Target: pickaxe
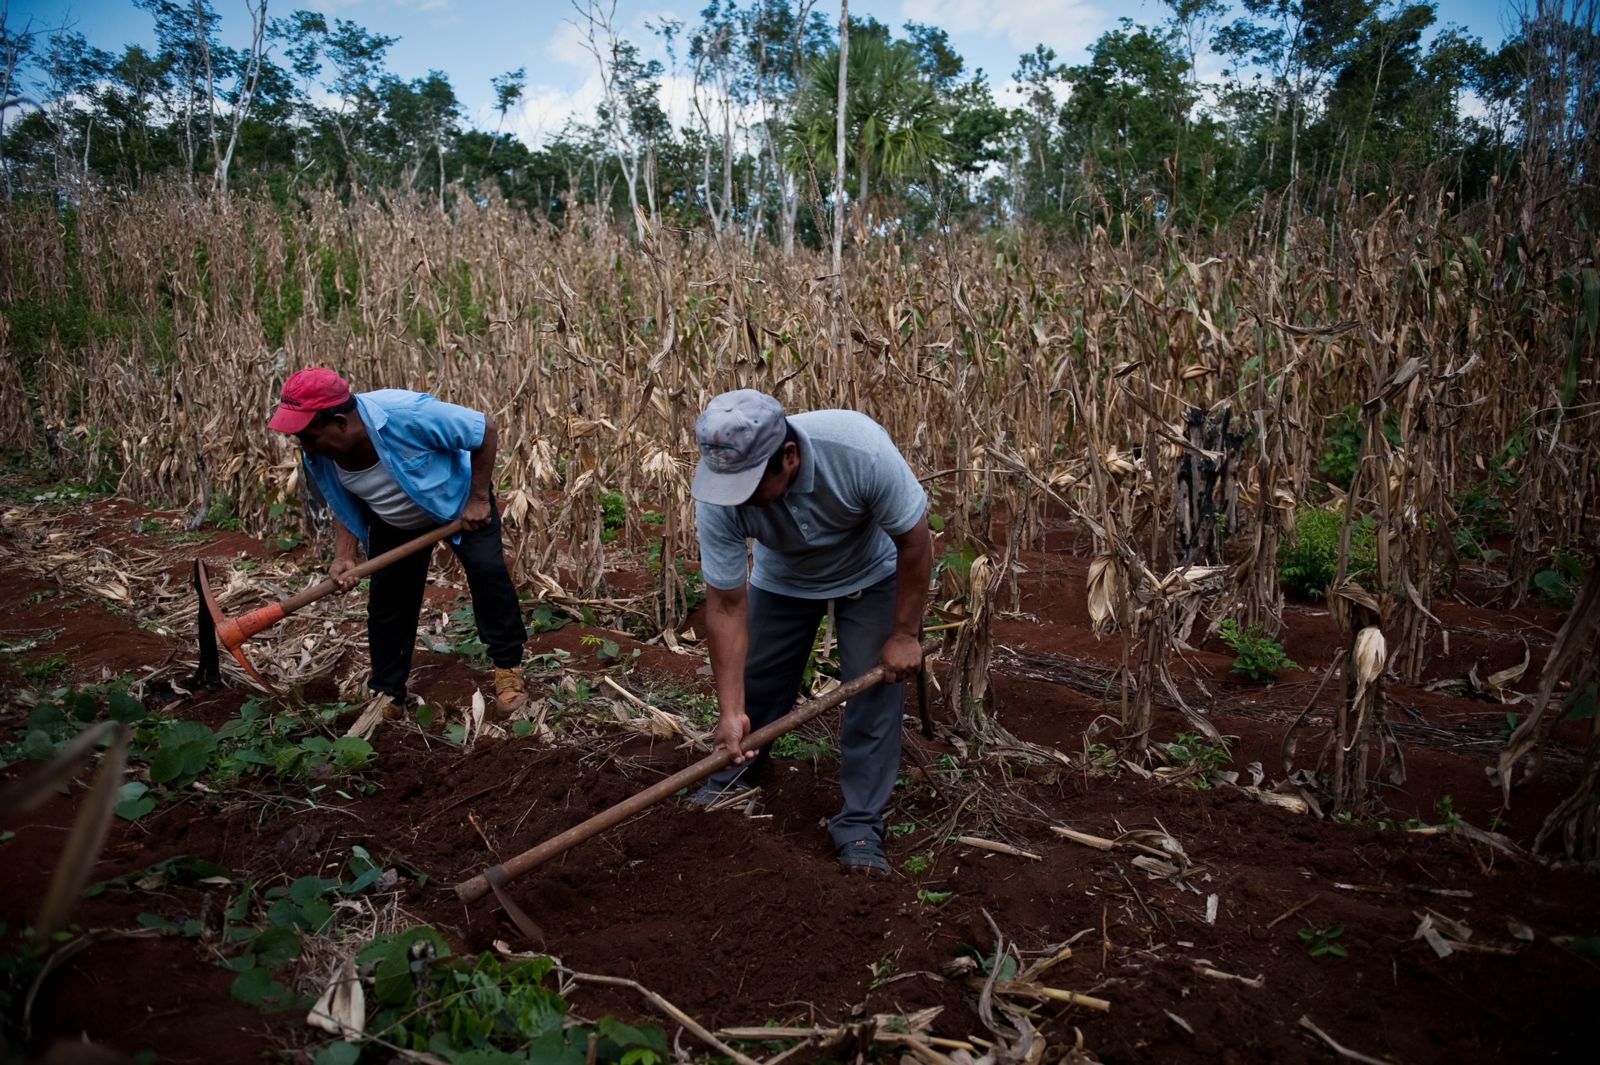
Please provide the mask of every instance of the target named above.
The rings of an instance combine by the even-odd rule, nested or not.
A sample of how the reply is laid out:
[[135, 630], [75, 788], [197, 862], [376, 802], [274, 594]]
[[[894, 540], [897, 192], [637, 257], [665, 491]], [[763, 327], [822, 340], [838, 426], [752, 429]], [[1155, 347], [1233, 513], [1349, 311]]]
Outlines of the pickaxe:
[[[193, 581], [198, 595], [199, 662], [193, 682], [200, 685], [221, 684], [218, 644], [219, 640], [250, 678], [267, 691], [274, 690], [252, 665], [241, 649], [245, 641], [307, 605], [340, 589], [340, 583], [330, 578], [296, 594], [250, 612], [236, 619], [225, 616], [212, 594], [203, 560], [196, 559]], [[461, 521], [457, 519], [356, 566], [345, 575], [346, 582], [358, 581], [400, 559], [426, 549], [462, 530]]]

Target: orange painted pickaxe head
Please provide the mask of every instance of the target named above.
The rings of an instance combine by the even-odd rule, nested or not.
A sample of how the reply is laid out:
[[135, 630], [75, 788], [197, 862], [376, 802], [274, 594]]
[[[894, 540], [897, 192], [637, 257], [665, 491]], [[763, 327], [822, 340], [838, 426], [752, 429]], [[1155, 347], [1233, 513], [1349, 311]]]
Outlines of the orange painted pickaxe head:
[[259, 673], [243, 653], [242, 646], [247, 639], [283, 619], [285, 612], [283, 603], [274, 603], [251, 612], [237, 619], [226, 617], [210, 589], [204, 561], [196, 560], [194, 582], [200, 601], [198, 616], [200, 659], [195, 679], [198, 684], [219, 684], [221, 680], [218, 660], [217, 645], [219, 640], [244, 671], [256, 684], [269, 693], [275, 690]]

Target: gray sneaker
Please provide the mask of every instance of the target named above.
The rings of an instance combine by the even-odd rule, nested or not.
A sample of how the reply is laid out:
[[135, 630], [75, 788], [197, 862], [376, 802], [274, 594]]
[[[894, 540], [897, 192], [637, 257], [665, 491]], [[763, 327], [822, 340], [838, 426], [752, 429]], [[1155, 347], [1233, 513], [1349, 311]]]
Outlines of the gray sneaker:
[[866, 875], [874, 877], [889, 877], [893, 872], [884, 852], [881, 842], [875, 839], [861, 839], [842, 845], [838, 850], [838, 859], [846, 872]]

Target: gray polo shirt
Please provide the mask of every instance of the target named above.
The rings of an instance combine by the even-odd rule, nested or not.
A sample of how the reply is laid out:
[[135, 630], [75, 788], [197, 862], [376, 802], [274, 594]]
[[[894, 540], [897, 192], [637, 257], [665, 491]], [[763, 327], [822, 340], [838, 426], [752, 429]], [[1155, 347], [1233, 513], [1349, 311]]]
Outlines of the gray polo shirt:
[[928, 496], [885, 430], [868, 416], [848, 410], [820, 410], [789, 416], [798, 440], [800, 467], [786, 494], [771, 506], [722, 506], [698, 501], [696, 508], [703, 578], [709, 586], [725, 590], [743, 586], [747, 576], [747, 537], [756, 540], [749, 582], [765, 591], [801, 598], [822, 599], [850, 595], [895, 573], [897, 551], [891, 538], [909, 531], [925, 514]]

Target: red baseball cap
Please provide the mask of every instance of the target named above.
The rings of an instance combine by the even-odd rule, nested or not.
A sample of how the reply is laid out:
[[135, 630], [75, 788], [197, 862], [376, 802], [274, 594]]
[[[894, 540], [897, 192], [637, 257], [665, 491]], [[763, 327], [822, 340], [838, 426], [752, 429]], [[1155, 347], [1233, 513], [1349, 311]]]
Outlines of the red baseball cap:
[[339, 407], [351, 399], [351, 392], [347, 381], [334, 371], [323, 368], [310, 368], [297, 371], [286, 380], [282, 388], [279, 406], [269, 422], [269, 428], [288, 434], [301, 433], [310, 423], [318, 412]]

